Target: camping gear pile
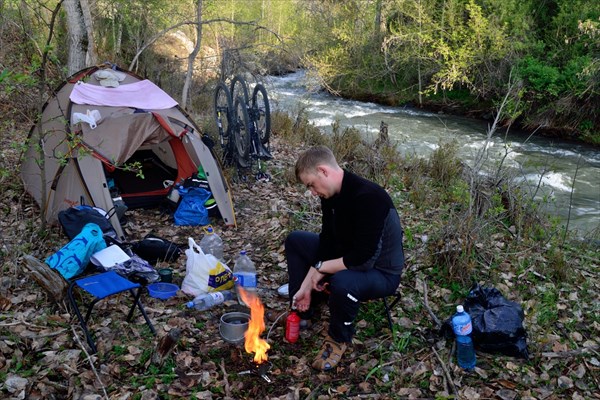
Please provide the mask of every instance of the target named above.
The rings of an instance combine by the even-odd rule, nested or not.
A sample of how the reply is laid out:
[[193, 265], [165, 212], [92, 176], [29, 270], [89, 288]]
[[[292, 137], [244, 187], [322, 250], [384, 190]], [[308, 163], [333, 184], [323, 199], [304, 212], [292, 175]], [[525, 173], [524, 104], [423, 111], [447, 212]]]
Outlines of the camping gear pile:
[[173, 188], [202, 171], [219, 214], [227, 226], [236, 226], [230, 191], [218, 163], [211, 150], [205, 143], [198, 127], [169, 95], [153, 83], [127, 71], [121, 71], [116, 68], [89, 67], [73, 75], [59, 87], [45, 105], [39, 120], [30, 133], [30, 144], [21, 167], [21, 175], [25, 188], [41, 206], [45, 200], [44, 216], [49, 223], [55, 222], [60, 211], [76, 206], [87, 205], [107, 211], [110, 222], [119, 240], [125, 240], [120, 221], [125, 208], [155, 207], [163, 203]]
[[[151, 296], [164, 299], [174, 296], [178, 289], [177, 285], [159, 281], [161, 277], [154, 267], [159, 261], [174, 262], [183, 252], [177, 244], [151, 234], [136, 242], [127, 242], [123, 226], [127, 221], [127, 210], [160, 207], [174, 214], [173, 224], [191, 226], [209, 224], [209, 217], [222, 219], [225, 226], [236, 226], [230, 190], [210, 146], [211, 141], [204, 137], [197, 126], [170, 96], [153, 83], [134, 74], [106, 63], [78, 71], [57, 88], [44, 106], [39, 118], [31, 130], [20, 173], [25, 188], [42, 208], [43, 216], [48, 223], [59, 222], [70, 241], [41, 263], [30, 259], [34, 269], [44, 276], [49, 275], [39, 265], [49, 267], [69, 282], [68, 293], [93, 352], [96, 346], [87, 330], [87, 319], [80, 315], [73, 291], [90, 278], [100, 291], [89, 293], [93, 304], [106, 297], [136, 288], [133, 304], [138, 306], [152, 331], [152, 326], [139, 300], [141, 286], [147, 287]], [[113, 280], [123, 282], [125, 286], [115, 289]], [[102, 278], [116, 274], [121, 278], [112, 280]], [[81, 277], [87, 273], [95, 273], [92, 277]], [[133, 307], [127, 318], [131, 318]], [[58, 297], [63, 291], [56, 291]]]

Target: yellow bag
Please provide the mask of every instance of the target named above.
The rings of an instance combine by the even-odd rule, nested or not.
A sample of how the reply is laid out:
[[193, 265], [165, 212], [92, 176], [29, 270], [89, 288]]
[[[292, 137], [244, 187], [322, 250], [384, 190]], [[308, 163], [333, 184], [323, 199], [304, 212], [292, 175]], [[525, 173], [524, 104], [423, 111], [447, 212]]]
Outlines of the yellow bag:
[[205, 254], [200, 247], [191, 237], [188, 239], [189, 247], [185, 252], [187, 258], [186, 263], [186, 274], [182, 283], [182, 291], [195, 297], [201, 294], [231, 289], [234, 285], [233, 274], [229, 267], [211, 254]]

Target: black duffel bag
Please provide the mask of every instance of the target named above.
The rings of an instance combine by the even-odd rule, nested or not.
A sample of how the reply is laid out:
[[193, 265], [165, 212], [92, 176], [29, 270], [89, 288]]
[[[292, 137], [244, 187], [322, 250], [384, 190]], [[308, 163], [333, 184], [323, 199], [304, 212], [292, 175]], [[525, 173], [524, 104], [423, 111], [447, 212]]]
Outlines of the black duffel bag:
[[[524, 315], [522, 308], [518, 303], [508, 300], [495, 287], [482, 287], [476, 283], [471, 289], [464, 303], [464, 309], [470, 315], [472, 322], [472, 331], [471, 335], [476, 349], [487, 353], [498, 353], [519, 358], [528, 359], [527, 333], [523, 325]], [[448, 338], [454, 337], [450, 318], [444, 322], [440, 332]]]
[[181, 248], [177, 244], [152, 234], [148, 234], [141, 240], [131, 244], [131, 250], [137, 255], [143, 259], [154, 265], [159, 261], [173, 262], [178, 259], [182, 252]]

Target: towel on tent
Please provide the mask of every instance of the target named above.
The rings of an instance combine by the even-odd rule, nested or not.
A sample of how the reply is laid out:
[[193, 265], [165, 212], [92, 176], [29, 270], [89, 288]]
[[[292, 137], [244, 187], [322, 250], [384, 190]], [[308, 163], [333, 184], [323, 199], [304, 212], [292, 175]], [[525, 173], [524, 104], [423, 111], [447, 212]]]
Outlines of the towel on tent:
[[151, 110], [169, 109], [176, 106], [177, 102], [173, 99], [164, 91], [149, 80], [143, 80], [138, 82], [127, 84], [122, 84], [115, 88], [101, 86], [80, 82], [75, 85], [70, 95], [70, 100], [77, 104], [120, 107], [128, 107]]

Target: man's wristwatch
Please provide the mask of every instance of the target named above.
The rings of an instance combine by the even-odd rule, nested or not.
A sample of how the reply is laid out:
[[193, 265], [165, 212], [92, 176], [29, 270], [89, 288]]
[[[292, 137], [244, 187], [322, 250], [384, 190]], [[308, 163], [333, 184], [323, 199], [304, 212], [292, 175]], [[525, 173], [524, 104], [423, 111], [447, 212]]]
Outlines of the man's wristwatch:
[[315, 264], [314, 268], [318, 271], [320, 271], [321, 268], [323, 263], [322, 261], [319, 261]]

